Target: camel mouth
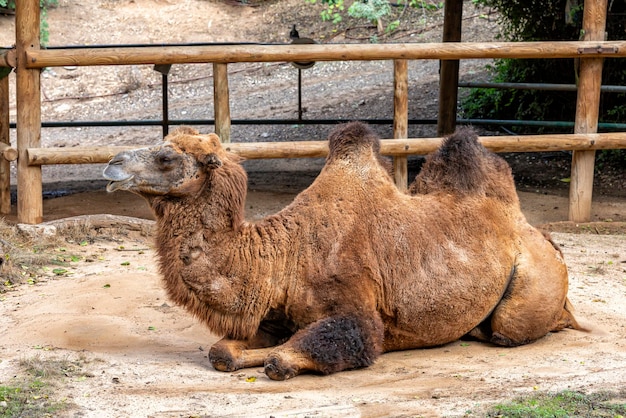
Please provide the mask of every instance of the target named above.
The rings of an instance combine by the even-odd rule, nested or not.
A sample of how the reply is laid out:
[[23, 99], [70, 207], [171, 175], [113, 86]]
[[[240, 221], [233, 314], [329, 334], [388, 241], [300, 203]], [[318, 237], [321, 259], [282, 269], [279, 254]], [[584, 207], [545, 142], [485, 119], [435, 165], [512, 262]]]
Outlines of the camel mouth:
[[109, 180], [109, 182], [106, 187], [107, 192], [111, 192], [124, 188], [133, 180], [135, 176], [133, 174], [127, 173], [123, 170], [122, 165], [113, 161], [104, 168], [103, 175], [104, 179]]
[[113, 192], [117, 190], [124, 189], [124, 186], [130, 182], [134, 177], [134, 176], [129, 177], [129, 178], [121, 180], [111, 180], [106, 186], [107, 193], [108, 192]]

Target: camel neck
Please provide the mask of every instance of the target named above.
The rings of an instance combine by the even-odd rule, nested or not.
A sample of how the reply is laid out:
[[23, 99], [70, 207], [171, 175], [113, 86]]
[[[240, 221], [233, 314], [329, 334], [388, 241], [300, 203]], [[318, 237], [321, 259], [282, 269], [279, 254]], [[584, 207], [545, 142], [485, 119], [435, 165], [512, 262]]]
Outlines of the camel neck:
[[[259, 257], [258, 251], [265, 255], [265, 251], [250, 244], [259, 241], [258, 235], [246, 228], [235, 229], [231, 226], [234, 216], [223, 214], [224, 208], [208, 205], [203, 206], [188, 202], [170, 203], [158, 222], [157, 254], [167, 293], [174, 302], [184, 307], [207, 323], [210, 329], [217, 334], [239, 339], [251, 338], [271, 306], [276, 290], [267, 284], [274, 275], [265, 270], [274, 268], [264, 256]], [[255, 269], [260, 274], [252, 281], [249, 273]], [[222, 213], [222, 218], [215, 219], [216, 213]], [[172, 208], [176, 208], [179, 212], [173, 213]], [[261, 287], [266, 291], [259, 291]]]
[[181, 197], [165, 196], [153, 198], [150, 204], [160, 225], [159, 231], [168, 230], [175, 230], [177, 235], [193, 234], [201, 230], [215, 233], [238, 229], [244, 223], [244, 208], [247, 186], [247, 176], [241, 167], [237, 164], [226, 165], [221, 169], [210, 172], [202, 186], [196, 193], [190, 193]]

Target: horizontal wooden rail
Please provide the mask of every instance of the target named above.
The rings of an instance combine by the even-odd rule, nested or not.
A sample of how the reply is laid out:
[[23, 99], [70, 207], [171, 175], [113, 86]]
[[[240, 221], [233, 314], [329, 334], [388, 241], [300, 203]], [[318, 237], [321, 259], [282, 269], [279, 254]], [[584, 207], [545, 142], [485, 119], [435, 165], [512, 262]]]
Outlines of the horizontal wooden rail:
[[0, 156], [2, 156], [5, 160], [10, 161], [14, 161], [18, 158], [18, 153], [17, 149], [13, 148], [9, 145], [2, 142], [0, 142]]
[[626, 41], [585, 42], [569, 41], [558, 42], [505, 42], [483, 43], [443, 43], [367, 44], [303, 44], [272, 45], [218, 45], [182, 47], [178, 46], [82, 48], [26, 50], [27, 60], [25, 66], [29, 68], [37, 68], [67, 66], [122, 65], [190, 63], [208, 63], [306, 61], [390, 60], [395, 59], [435, 59], [440, 60], [463, 59], [516, 58], [537, 58], [608, 57], [626, 57]]
[[[535, 152], [612, 149], [626, 149], [626, 133], [604, 133], [600, 134], [577, 134], [480, 137], [481, 143], [487, 148], [495, 152]], [[286, 142], [224, 143], [226, 149], [247, 159], [296, 158], [312, 158], [325, 157], [329, 151], [327, 141], [294, 141]], [[139, 146], [113, 146], [101, 147], [46, 148], [27, 148], [28, 165], [35, 166], [55, 164], [82, 164], [107, 163], [117, 152], [139, 148]], [[441, 144], [441, 138], [412, 138], [408, 139], [386, 139], [381, 141], [381, 154], [393, 156], [412, 155], [424, 155], [433, 152]]]
[[11, 49], [8, 49], [0, 50], [0, 67], [13, 67], [13, 68], [17, 66], [16, 59], [16, 52], [15, 48]]

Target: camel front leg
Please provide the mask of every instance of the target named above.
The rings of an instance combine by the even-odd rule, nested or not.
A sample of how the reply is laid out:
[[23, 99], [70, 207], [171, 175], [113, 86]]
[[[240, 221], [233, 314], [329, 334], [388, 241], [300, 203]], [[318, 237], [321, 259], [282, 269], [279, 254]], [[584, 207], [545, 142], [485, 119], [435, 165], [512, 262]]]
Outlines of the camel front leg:
[[382, 351], [383, 339], [383, 324], [377, 313], [373, 313], [369, 318], [365, 315], [348, 314], [321, 319], [294, 334], [286, 343], [273, 349], [265, 361], [265, 373], [271, 380], [285, 380], [307, 371], [325, 374], [329, 374], [344, 370], [366, 367], [372, 364]]

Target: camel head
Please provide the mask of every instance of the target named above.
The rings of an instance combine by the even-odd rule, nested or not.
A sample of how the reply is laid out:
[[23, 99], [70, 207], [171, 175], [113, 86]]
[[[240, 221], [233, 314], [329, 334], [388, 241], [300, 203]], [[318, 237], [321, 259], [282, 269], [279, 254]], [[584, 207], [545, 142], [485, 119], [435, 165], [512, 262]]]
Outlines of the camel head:
[[126, 190], [148, 198], [156, 196], [183, 196], [195, 193], [203, 188], [212, 171], [222, 166], [224, 159], [228, 158], [225, 151], [222, 147], [218, 136], [214, 134], [200, 135], [192, 128], [180, 128], [165, 138], [163, 143], [152, 147], [120, 152], [110, 160], [103, 173], [104, 178], [111, 181], [107, 186], [107, 191]]

